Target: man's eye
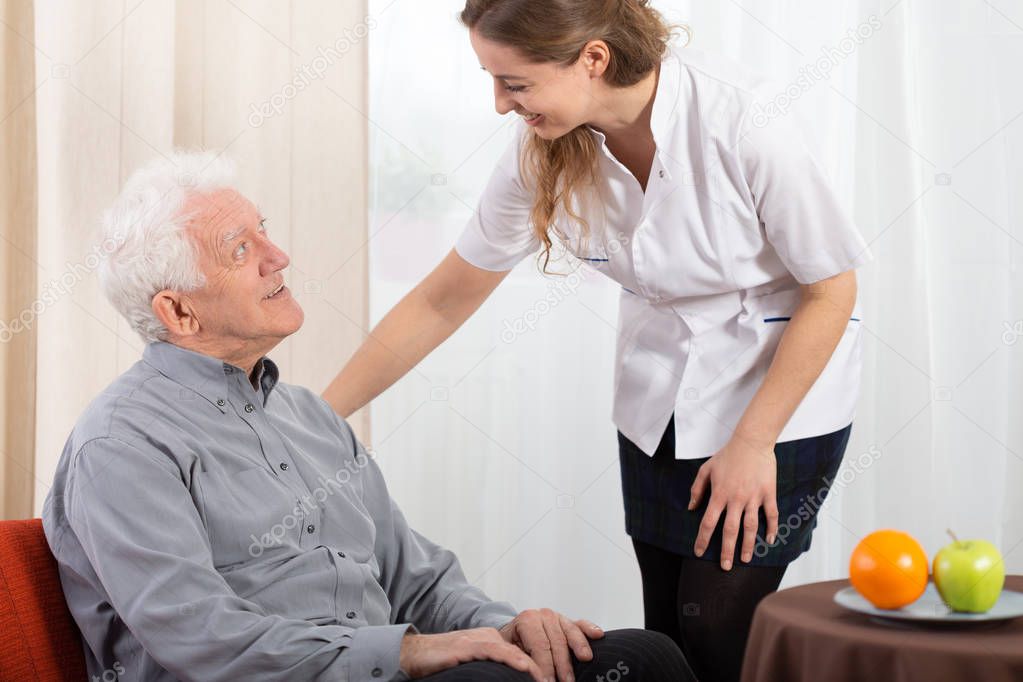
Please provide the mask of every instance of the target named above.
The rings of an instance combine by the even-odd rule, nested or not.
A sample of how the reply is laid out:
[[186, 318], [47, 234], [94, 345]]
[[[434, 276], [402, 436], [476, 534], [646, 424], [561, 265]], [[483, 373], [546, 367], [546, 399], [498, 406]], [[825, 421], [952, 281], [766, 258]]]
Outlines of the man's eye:
[[247, 243], [242, 243], [236, 248], [235, 253], [235, 258], [241, 258], [247, 250], [248, 246]]
[[264, 219], [260, 221], [260, 231], [265, 234], [267, 233], [266, 223], [266, 219]]

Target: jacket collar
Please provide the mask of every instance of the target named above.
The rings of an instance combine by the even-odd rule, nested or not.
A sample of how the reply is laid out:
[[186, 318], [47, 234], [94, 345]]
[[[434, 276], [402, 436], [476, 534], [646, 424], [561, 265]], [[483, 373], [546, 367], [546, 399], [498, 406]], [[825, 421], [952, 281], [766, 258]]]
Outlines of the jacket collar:
[[[651, 128], [657, 148], [658, 155], [662, 154], [669, 138], [669, 132], [676, 116], [680, 103], [682, 68], [680, 58], [675, 47], [670, 47], [662, 61], [656, 89], [651, 119]], [[606, 136], [591, 126], [587, 126], [603, 148], [606, 141]], [[662, 160], [662, 165], [669, 174], [671, 165]]]

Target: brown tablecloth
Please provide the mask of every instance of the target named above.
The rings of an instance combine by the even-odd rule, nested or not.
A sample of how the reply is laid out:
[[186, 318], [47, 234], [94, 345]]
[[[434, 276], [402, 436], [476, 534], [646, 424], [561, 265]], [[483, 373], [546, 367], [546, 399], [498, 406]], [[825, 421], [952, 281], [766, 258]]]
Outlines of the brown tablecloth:
[[[1018, 682], [1023, 680], [1023, 617], [996, 623], [968, 623], [932, 626], [892, 624], [849, 610], [833, 602], [834, 593], [851, 585], [847, 579], [809, 584], [776, 592], [763, 599], [756, 609], [744, 659], [742, 682], [954, 682], [960, 680], [972, 682]], [[1005, 588], [1023, 592], [1023, 576], [1006, 576]]]

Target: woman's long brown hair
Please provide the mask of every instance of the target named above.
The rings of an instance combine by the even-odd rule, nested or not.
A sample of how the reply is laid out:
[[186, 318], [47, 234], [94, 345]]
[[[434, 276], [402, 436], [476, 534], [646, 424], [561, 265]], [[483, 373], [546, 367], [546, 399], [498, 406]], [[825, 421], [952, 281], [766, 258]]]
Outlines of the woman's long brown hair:
[[[649, 0], [468, 0], [460, 16], [463, 24], [488, 40], [516, 48], [529, 60], [569, 66], [577, 62], [585, 45], [592, 40], [602, 40], [610, 47], [611, 59], [603, 77], [610, 86], [621, 87], [635, 85], [654, 70], [663, 59], [673, 32], [658, 11], [649, 6]], [[580, 224], [584, 236], [589, 227], [573, 208], [573, 199], [595, 188], [598, 153], [596, 142], [584, 125], [557, 139], [547, 140], [534, 133], [529, 136], [523, 153], [522, 168], [536, 184], [536, 195], [530, 218], [531, 228], [544, 246], [542, 270], [546, 273], [552, 246], [551, 232], [556, 232], [555, 215], [560, 205], [566, 215]]]

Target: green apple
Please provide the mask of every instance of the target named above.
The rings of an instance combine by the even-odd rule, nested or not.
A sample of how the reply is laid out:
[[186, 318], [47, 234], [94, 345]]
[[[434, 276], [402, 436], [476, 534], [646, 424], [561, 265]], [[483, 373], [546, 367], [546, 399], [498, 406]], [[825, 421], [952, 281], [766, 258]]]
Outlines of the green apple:
[[960, 612], [985, 613], [996, 603], [1004, 585], [1005, 571], [1003, 560], [999, 550], [990, 542], [983, 540], [959, 540], [948, 530], [954, 541], [945, 546], [935, 555], [933, 563], [933, 577], [935, 585], [944, 602], [953, 610]]

